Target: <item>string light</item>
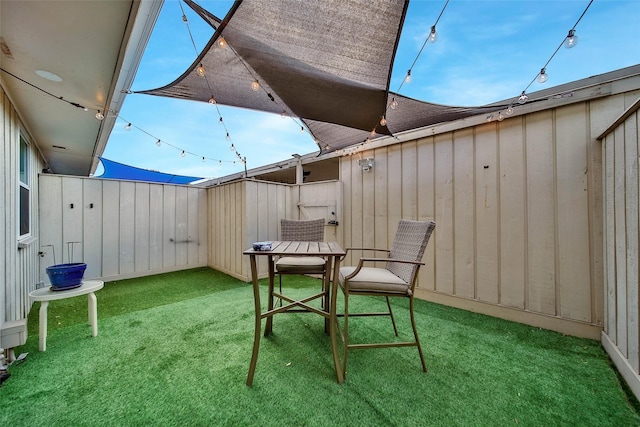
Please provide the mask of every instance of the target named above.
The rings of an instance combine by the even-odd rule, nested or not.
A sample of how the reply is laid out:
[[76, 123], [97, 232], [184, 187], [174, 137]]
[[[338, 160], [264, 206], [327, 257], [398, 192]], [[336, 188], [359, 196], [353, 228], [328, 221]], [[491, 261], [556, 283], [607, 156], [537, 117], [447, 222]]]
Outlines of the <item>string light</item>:
[[382, 116], [380, 121], [380, 125], [382, 126], [386, 126], [387, 125], [387, 121], [385, 117], [386, 116]]
[[407, 83], [410, 83], [412, 79], [411, 74], [411, 70], [410, 68], [407, 72], [407, 73], [404, 80], [406, 84]]
[[184, 150], [183, 150], [180, 155], [180, 156], [184, 158], [186, 155]]
[[204, 77], [205, 75], [205, 69], [201, 63], [196, 69], [196, 73], [201, 77]]
[[499, 111], [498, 116], [498, 121], [503, 121], [505, 117], [504, 116], [501, 111], [500, 113]]
[[235, 147], [233, 143], [232, 143], [230, 147], [230, 151], [235, 151]]
[[156, 142], [156, 146], [160, 147], [161, 145], [161, 141], [159, 138]]
[[226, 48], [227, 44], [227, 43], [224, 37], [220, 36], [217, 42], [218, 46], [223, 49]]
[[208, 102], [211, 104], [216, 104], [216, 101], [213, 96], [211, 96]]
[[537, 78], [537, 81], [540, 83], [544, 83], [548, 80], [548, 76], [546, 72], [546, 68], [542, 68]]
[[436, 27], [434, 24], [431, 28], [430, 33], [427, 39], [427, 42], [431, 43], [435, 43], [437, 39], [437, 36]]
[[128, 131], [130, 130], [132, 125], [130, 124], [132, 123], [129, 123], [123, 128]]
[[568, 49], [573, 48], [578, 42], [578, 38], [575, 34], [575, 29], [570, 29], [572, 30], [569, 30], [568, 34], [564, 42], [564, 47]]
[[390, 104], [390, 108], [395, 110], [398, 106], [398, 102], [395, 100], [395, 96], [393, 99], [392, 97], [392, 102]]
[[258, 91], [260, 89], [260, 85], [258, 81], [259, 80], [254, 80], [251, 85], [251, 89], [254, 91]]
[[102, 121], [105, 117], [103, 113], [102, 113], [99, 109], [95, 115], [95, 118], [100, 121]]
[[225, 138], [227, 141], [230, 141], [231, 139], [230, 135], [227, 131]]
[[506, 110], [505, 109], [505, 113], [507, 116], [511, 116], [513, 113], [514, 112], [512, 104], [511, 106], [510, 104]]
[[519, 97], [518, 99], [518, 103], [521, 104], [525, 104], [527, 102], [528, 98], [524, 90]]

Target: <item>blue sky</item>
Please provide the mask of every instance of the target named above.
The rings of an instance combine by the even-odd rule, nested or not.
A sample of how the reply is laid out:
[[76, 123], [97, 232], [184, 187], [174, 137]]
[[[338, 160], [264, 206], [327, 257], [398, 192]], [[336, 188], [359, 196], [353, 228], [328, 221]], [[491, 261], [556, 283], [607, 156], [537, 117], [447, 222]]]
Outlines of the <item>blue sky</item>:
[[[537, 75], [588, 5], [590, 0], [541, 0], [535, 1], [513, 0], [450, 0], [437, 25], [438, 40], [433, 44], [427, 44], [412, 71], [412, 81], [402, 85], [401, 94], [421, 100], [448, 105], [476, 106], [518, 96]], [[162, 172], [211, 178], [241, 172], [244, 168], [230, 147], [215, 107], [205, 103], [131, 93], [126, 99], [103, 155], [108, 159], [138, 167]], [[544, 85], [534, 81], [527, 93], [640, 63], [640, 0], [595, 0], [576, 28], [579, 43], [572, 49], [561, 48], [546, 68], [549, 79]], [[175, 80], [190, 66], [214, 32], [187, 5], [177, 0], [165, 0], [131, 89], [137, 91], [161, 87]], [[275, 115], [220, 105], [219, 109], [236, 150], [246, 158], [249, 169], [291, 158], [292, 153], [306, 154], [318, 150], [312, 138], [292, 120]], [[411, 0], [394, 64], [390, 90], [396, 92], [447, 0]], [[220, 18], [224, 17], [233, 2], [226, 0], [199, 0], [199, 4]], [[183, 9], [198, 52], [194, 50], [187, 26], [182, 19]], [[123, 128], [129, 121], [133, 125], [129, 131]], [[192, 153], [181, 157], [181, 150]], [[158, 147], [157, 138], [164, 142]]]

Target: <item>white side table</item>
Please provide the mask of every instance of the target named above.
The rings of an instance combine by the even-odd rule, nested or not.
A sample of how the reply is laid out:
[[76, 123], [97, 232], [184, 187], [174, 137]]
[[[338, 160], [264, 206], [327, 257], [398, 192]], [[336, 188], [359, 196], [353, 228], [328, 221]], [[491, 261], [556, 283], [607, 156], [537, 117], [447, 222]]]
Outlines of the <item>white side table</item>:
[[49, 301], [58, 300], [83, 295], [88, 295], [88, 321], [92, 328], [92, 336], [96, 337], [98, 333], [97, 312], [97, 300], [94, 292], [103, 288], [105, 282], [96, 280], [90, 280], [86, 281], [82, 281], [82, 285], [78, 288], [67, 290], [52, 291], [49, 287], [37, 289], [28, 294], [33, 302], [40, 301], [41, 305], [39, 312], [39, 351], [46, 351], [47, 323], [47, 312]]

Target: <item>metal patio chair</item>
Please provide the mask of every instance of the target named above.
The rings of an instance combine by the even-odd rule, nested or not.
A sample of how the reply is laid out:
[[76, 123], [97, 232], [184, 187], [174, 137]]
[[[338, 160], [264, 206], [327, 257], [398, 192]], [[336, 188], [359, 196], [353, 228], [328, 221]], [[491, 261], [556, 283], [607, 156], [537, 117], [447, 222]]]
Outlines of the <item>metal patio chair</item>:
[[[278, 276], [279, 282], [279, 293], [275, 295], [280, 301], [282, 305], [282, 275], [293, 274], [308, 275], [322, 275], [322, 291], [327, 295], [323, 299], [323, 308], [328, 300], [328, 292], [325, 288], [326, 268], [326, 260], [322, 257], [306, 257], [284, 256], [276, 260], [274, 273]], [[311, 220], [299, 220], [281, 219], [281, 241], [318, 242], [324, 241], [324, 232], [325, 218]]]
[[[340, 268], [340, 287], [344, 295], [344, 314], [338, 314], [337, 319], [342, 318], [342, 328], [339, 321], [337, 326], [339, 330], [343, 345], [343, 371], [346, 375], [347, 360], [349, 350], [394, 347], [405, 347], [412, 346], [417, 347], [423, 371], [427, 371], [421, 346], [419, 340], [414, 315], [414, 291], [416, 284], [419, 267], [423, 265], [422, 258], [431, 235], [436, 226], [434, 221], [422, 221], [400, 220], [391, 249], [355, 248], [346, 248], [347, 253], [351, 250], [382, 251], [387, 253], [387, 257], [361, 257], [357, 266], [346, 266]], [[414, 340], [406, 342], [393, 342], [358, 344], [349, 344], [349, 318], [359, 316], [390, 316], [396, 337], [398, 332], [389, 300], [390, 297], [400, 297], [409, 298], [410, 318], [413, 330]], [[353, 295], [382, 296], [386, 298], [388, 311], [372, 313], [349, 313], [349, 298]], [[365, 267], [364, 263], [385, 262], [385, 267]]]

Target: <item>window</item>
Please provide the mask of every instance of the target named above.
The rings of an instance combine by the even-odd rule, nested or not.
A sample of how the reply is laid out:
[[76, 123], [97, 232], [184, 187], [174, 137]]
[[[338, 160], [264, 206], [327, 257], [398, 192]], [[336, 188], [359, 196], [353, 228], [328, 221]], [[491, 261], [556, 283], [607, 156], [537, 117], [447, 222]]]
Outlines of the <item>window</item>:
[[24, 237], [30, 233], [30, 194], [29, 171], [29, 146], [27, 141], [21, 134], [20, 139], [19, 179], [19, 233], [20, 237]]

